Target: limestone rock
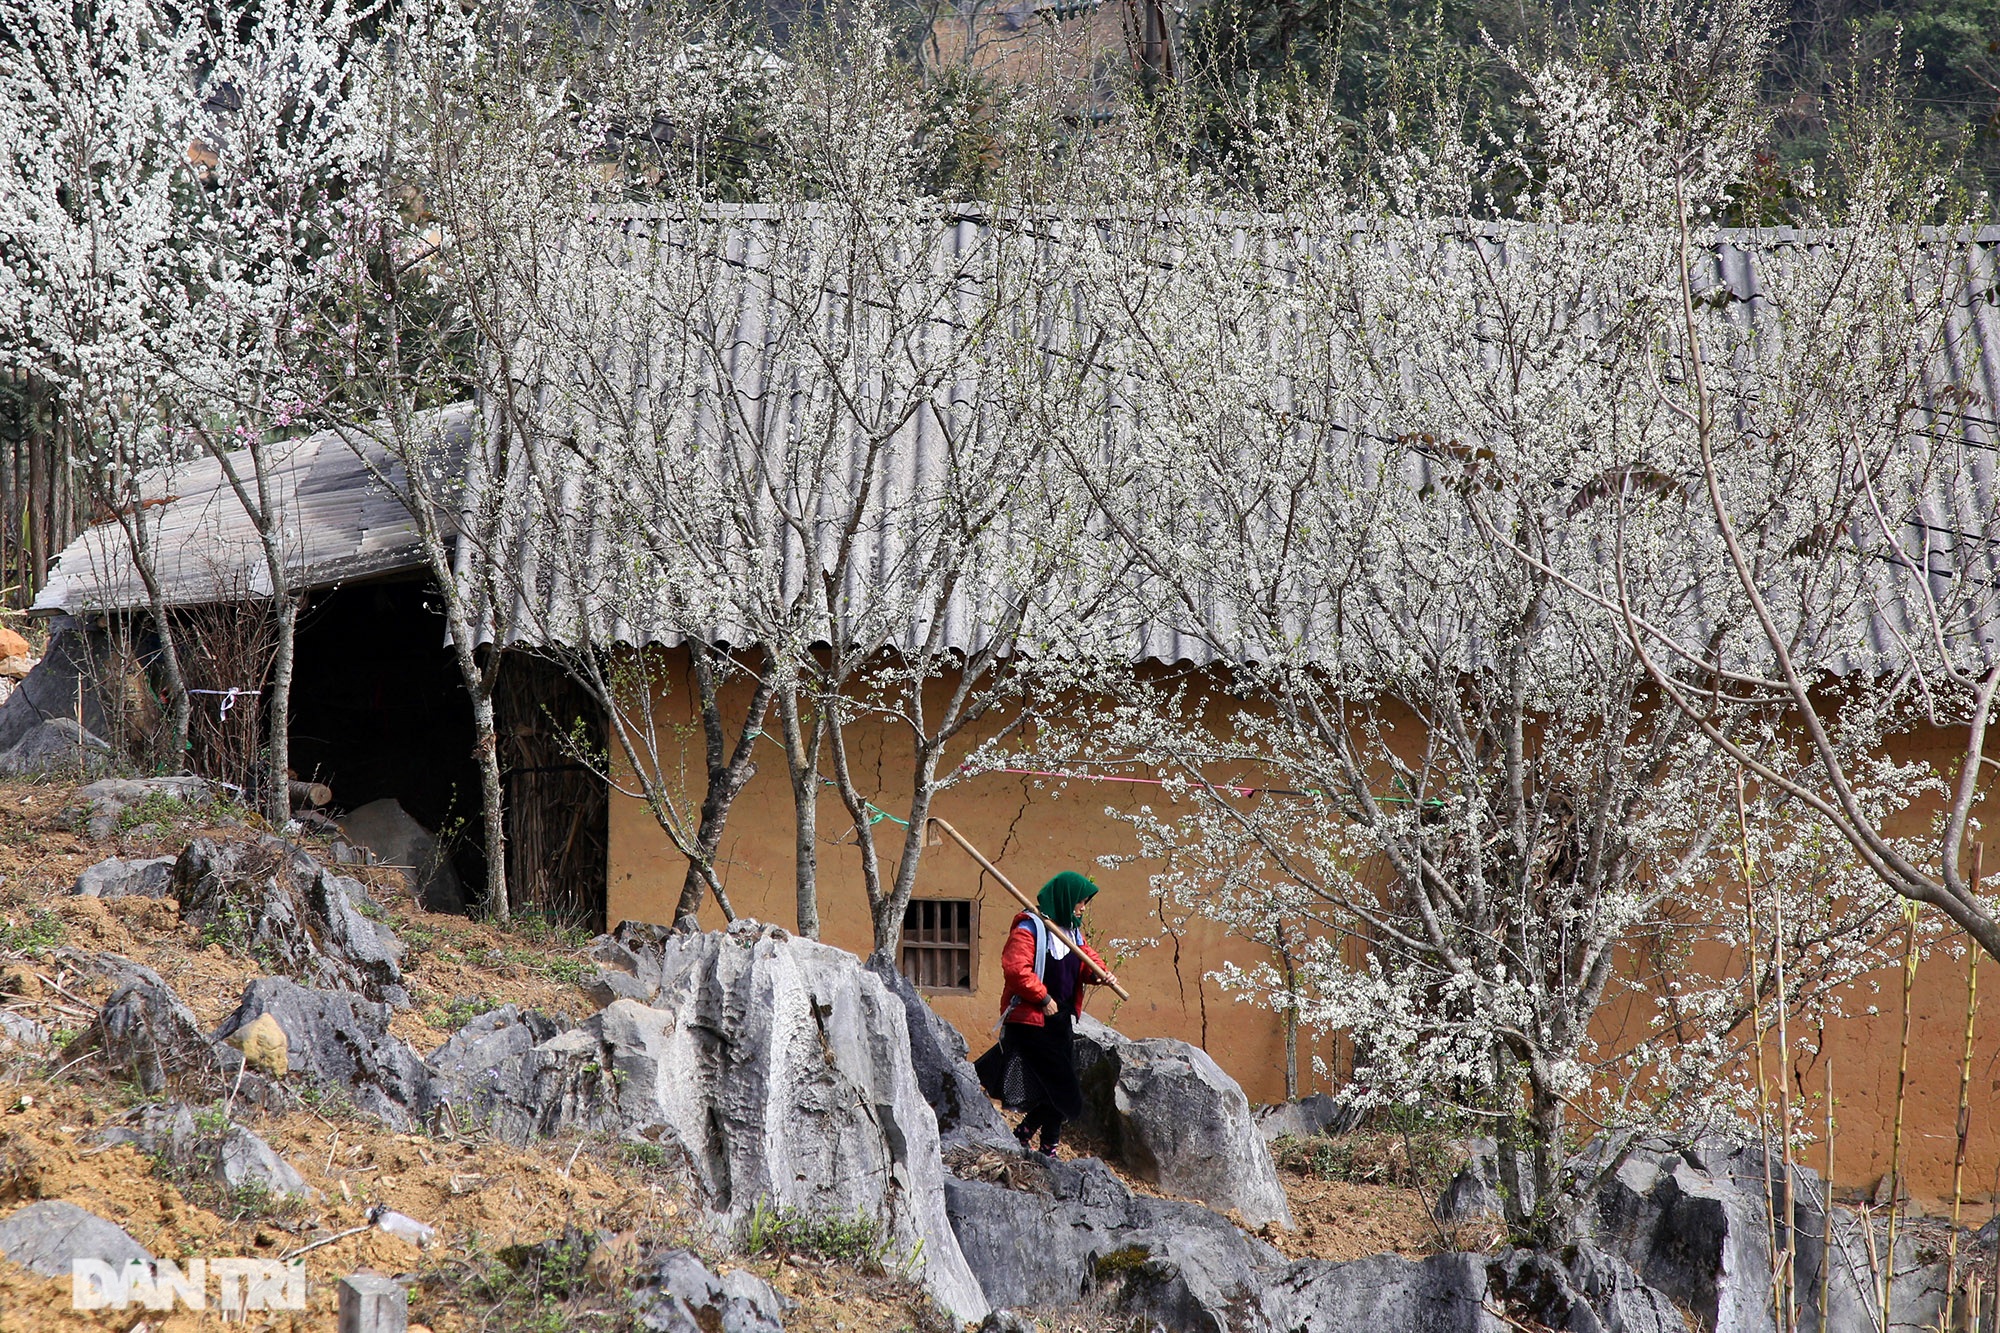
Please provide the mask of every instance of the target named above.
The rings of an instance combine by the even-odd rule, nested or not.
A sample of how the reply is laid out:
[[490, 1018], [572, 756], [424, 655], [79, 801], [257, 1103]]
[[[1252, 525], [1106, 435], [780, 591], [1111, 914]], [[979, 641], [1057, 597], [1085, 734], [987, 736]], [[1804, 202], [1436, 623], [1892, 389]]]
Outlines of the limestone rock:
[[741, 1268], [718, 1277], [687, 1249], [673, 1249], [653, 1260], [637, 1282], [633, 1300], [637, 1324], [651, 1333], [783, 1333], [783, 1317], [791, 1303], [766, 1282]]
[[1349, 1133], [1360, 1126], [1361, 1113], [1325, 1094], [1314, 1094], [1297, 1100], [1277, 1103], [1258, 1108], [1253, 1116], [1257, 1131], [1267, 1144], [1281, 1137], [1301, 1138]]
[[274, 1197], [314, 1198], [318, 1194], [290, 1164], [259, 1136], [243, 1126], [233, 1125], [214, 1150], [214, 1175], [229, 1190], [259, 1189]]
[[95, 863], [81, 872], [72, 891], [73, 895], [106, 898], [134, 896], [156, 898], [165, 897], [172, 887], [173, 857], [141, 858], [114, 858]]
[[522, 1012], [511, 1003], [473, 1018], [429, 1057], [435, 1079], [430, 1093], [434, 1106], [444, 1109], [460, 1124], [485, 1124], [498, 1136], [515, 1143], [556, 1131], [577, 1114], [576, 1099], [563, 1095], [564, 1062], [555, 1049], [538, 1049], [564, 1032], [564, 1027], [538, 1011]]
[[1086, 1015], [1077, 1024], [1076, 1060], [1086, 1104], [1082, 1127], [1111, 1145], [1127, 1169], [1164, 1189], [1224, 1209], [1234, 1208], [1253, 1228], [1270, 1222], [1289, 1228], [1294, 1222], [1266, 1143], [1254, 1125], [1246, 1095], [1206, 1052], [1185, 1042], [1159, 1037], [1134, 1042]]
[[[224, 1020], [215, 1037], [222, 1042], [269, 1014], [284, 1032], [290, 1071], [342, 1093], [358, 1109], [399, 1130], [414, 1130], [424, 1118], [431, 1099], [432, 1073], [418, 1053], [388, 1031], [389, 1008], [349, 993], [310, 989], [281, 977], [261, 977], [249, 983], [237, 1010]], [[233, 1062], [224, 1072], [233, 1074]]]
[[64, 1052], [65, 1059], [75, 1059], [94, 1049], [102, 1052], [100, 1069], [132, 1077], [147, 1096], [184, 1083], [210, 1087], [217, 1082], [218, 1064], [194, 1014], [152, 970], [127, 962], [128, 969], [139, 975], [112, 994], [89, 1026]]
[[0, 1009], [0, 1050], [10, 1045], [28, 1049], [36, 1049], [46, 1044], [49, 1039], [48, 1031], [43, 1025], [13, 1011]]
[[933, 1010], [911, 982], [887, 964], [872, 964], [869, 970], [888, 987], [902, 1004], [910, 1040], [912, 1063], [920, 1090], [936, 1116], [941, 1142], [948, 1147], [960, 1143], [1008, 1148], [1014, 1144], [1010, 1130], [985, 1093], [968, 1058], [969, 1050], [962, 1034]]
[[[1788, 1221], [1796, 1243], [1796, 1283], [1807, 1304], [1802, 1327], [1821, 1328], [1818, 1309], [1822, 1265], [1827, 1262], [1819, 1179], [1810, 1169], [1793, 1166], [1791, 1208], [1786, 1208], [1783, 1164], [1771, 1162], [1771, 1194], [1765, 1192], [1765, 1164], [1760, 1150], [1712, 1139], [1681, 1147], [1653, 1140], [1621, 1143], [1600, 1140], [1586, 1151], [1586, 1164], [1615, 1168], [1598, 1188], [1580, 1225], [1597, 1246], [1626, 1262], [1646, 1285], [1691, 1312], [1699, 1324], [1718, 1333], [1767, 1333], [1775, 1328], [1770, 1304], [1768, 1214], [1775, 1201], [1781, 1229]], [[1881, 1327], [1867, 1257], [1872, 1248], [1858, 1215], [1836, 1209], [1825, 1333], [1864, 1333]], [[1944, 1264], [1921, 1262], [1908, 1229], [1898, 1236], [1892, 1324], [1901, 1327], [1933, 1327], [1942, 1308]], [[1878, 1225], [1872, 1253], [1884, 1250], [1887, 1238]]]
[[218, 1133], [202, 1134], [191, 1109], [183, 1103], [140, 1106], [131, 1123], [109, 1127], [96, 1138], [106, 1145], [130, 1144], [144, 1152], [206, 1176], [230, 1191], [256, 1189], [272, 1197], [314, 1198], [318, 1194], [288, 1162], [251, 1130], [233, 1122]]
[[1007, 1309], [994, 1309], [979, 1326], [978, 1333], [1041, 1333], [1039, 1326], [1034, 1320]]
[[152, 1256], [120, 1227], [70, 1202], [52, 1200], [29, 1204], [0, 1221], [0, 1254], [10, 1261], [46, 1278], [70, 1278], [75, 1259], [100, 1259], [116, 1269], [131, 1261], [149, 1262]]
[[57, 774], [77, 775], [101, 772], [110, 765], [113, 755], [110, 745], [69, 718], [57, 717], [39, 722], [0, 756], [0, 777], [35, 777]]
[[1503, 1333], [1509, 1326], [1485, 1306], [1488, 1290], [1485, 1255], [1454, 1253], [1413, 1260], [1387, 1254], [1340, 1264], [1307, 1260], [1292, 1264], [1270, 1289], [1266, 1297], [1269, 1326], [1295, 1333], [1354, 1333], [1358, 1331], [1421, 1330], [1425, 1333]]
[[217, 789], [203, 779], [192, 777], [160, 777], [144, 779], [103, 779], [78, 790], [77, 799], [84, 804], [88, 830], [93, 839], [103, 841], [112, 837], [126, 812], [151, 800], [173, 802], [192, 811], [210, 805], [217, 795]]
[[409, 893], [429, 911], [463, 913], [466, 907], [457, 874], [432, 833], [412, 818], [394, 799], [385, 798], [364, 804], [339, 822], [349, 843], [372, 854], [375, 863], [401, 868]]
[[619, 970], [606, 970], [582, 987], [586, 995], [599, 1009], [619, 999], [633, 999], [643, 1003], [649, 1002], [656, 992], [656, 988], [651, 988], [634, 976]]
[[94, 647], [107, 647], [101, 634], [92, 636], [71, 617], [56, 617], [43, 657], [0, 706], [0, 755], [14, 749], [28, 733], [47, 720], [65, 719], [92, 735], [108, 735], [109, 729], [96, 684], [108, 674], [92, 661]]
[[347, 889], [345, 878], [326, 871], [301, 849], [278, 838], [266, 836], [252, 840], [223, 842], [198, 837], [183, 851], [174, 870], [174, 889], [183, 917], [232, 948], [258, 957], [268, 968], [316, 985], [344, 989], [403, 1008], [409, 1004], [399, 966], [403, 948], [392, 932], [364, 915]]
[[902, 1004], [852, 954], [740, 919], [725, 932], [666, 937], [642, 966], [659, 968], [660, 993], [651, 1006], [624, 998], [537, 1048], [535, 1078], [544, 1092], [560, 1098], [562, 1119], [672, 1143], [684, 1153], [694, 1181], [719, 1224], [736, 1227], [757, 1203], [879, 1222], [894, 1253], [917, 1257], [918, 1279], [955, 1318], [977, 1320], [989, 1308], [961, 1254], [947, 1217], [936, 1119], [916, 1083]]
[[1282, 1257], [1203, 1206], [1135, 1194], [1094, 1158], [1067, 1162], [1035, 1159], [1024, 1162], [1014, 1188], [980, 1179], [947, 1178], [947, 1203], [962, 1250], [991, 1303], [1009, 1307], [1064, 1307], [1097, 1290], [1128, 1314], [1156, 1320], [1173, 1330], [1211, 1330], [1216, 1333], [1261, 1328], [1262, 1290], [1284, 1266]]

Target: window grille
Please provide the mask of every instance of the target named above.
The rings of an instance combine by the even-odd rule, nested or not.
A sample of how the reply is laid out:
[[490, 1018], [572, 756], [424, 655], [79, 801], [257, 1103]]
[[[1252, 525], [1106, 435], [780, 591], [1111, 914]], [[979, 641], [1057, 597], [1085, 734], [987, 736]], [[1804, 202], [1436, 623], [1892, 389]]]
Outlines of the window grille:
[[969, 900], [926, 899], [910, 901], [906, 910], [901, 941], [900, 970], [919, 990], [967, 993], [976, 989], [978, 952], [978, 902]]

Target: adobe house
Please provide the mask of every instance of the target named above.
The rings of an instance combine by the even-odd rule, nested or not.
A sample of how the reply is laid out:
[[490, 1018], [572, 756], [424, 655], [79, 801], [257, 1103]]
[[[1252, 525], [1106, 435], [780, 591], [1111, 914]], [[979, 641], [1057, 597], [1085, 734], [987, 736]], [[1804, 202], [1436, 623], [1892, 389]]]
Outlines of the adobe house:
[[[317, 554], [301, 558], [301, 585], [310, 589], [294, 701], [300, 771], [329, 782], [343, 806], [393, 793], [425, 823], [476, 822], [462, 703], [436, 618], [425, 613], [426, 575], [407, 530], [344, 447], [300, 448], [300, 497]], [[1106, 809], [1129, 811], [1155, 797], [1147, 785], [1060, 774], [990, 773], [947, 790], [936, 808], [1029, 894], [1055, 871], [1081, 869], [1104, 885], [1091, 913], [1094, 940], [1143, 942], [1112, 958], [1133, 999], [1114, 1005], [1100, 995], [1091, 1010], [1133, 1036], [1173, 1035], [1203, 1046], [1260, 1102], [1282, 1095], [1283, 1033], [1275, 1015], [1236, 1000], [1207, 978], [1224, 961], [1256, 962], [1256, 948], [1205, 924], [1164, 932], [1142, 863], [1106, 870], [1097, 858], [1133, 850], [1132, 833]], [[504, 695], [511, 881], [533, 901], [596, 923], [669, 919], [686, 869], [642, 803], [607, 790], [568, 760], [551, 735], [551, 719], [596, 721], [548, 664], [525, 645], [508, 653], [522, 683], [510, 703]], [[998, 1007], [997, 953], [1016, 905], [954, 845], [928, 847], [906, 925], [900, 965], [978, 1052], [989, 1042]], [[1835, 1177], [1842, 1188], [1866, 1190], [1888, 1169], [1901, 1020], [1899, 973], [1890, 967], [1857, 988], [1847, 1017], [1824, 1033], [1841, 1095]], [[1905, 1137], [1905, 1173], [1919, 1199], [1935, 1200], [1950, 1190], [1966, 964], [1940, 951], [1922, 966], [1912, 1007], [1913, 1044]], [[717, 867], [739, 913], [788, 926], [794, 920], [793, 807], [781, 754], [767, 742], [756, 775], [732, 808]], [[846, 811], [830, 791], [820, 801], [819, 901], [825, 941], [864, 954], [872, 938]], [[145, 605], [118, 569], [117, 546], [99, 531], [72, 544], [42, 600], [45, 609], [129, 619]], [[2000, 1194], [2000, 1020], [1983, 1023], [1975, 1056], [1968, 1195]], [[164, 511], [187, 550], [227, 550], [229, 520], [214, 484], [184, 470]], [[689, 722], [688, 650], [664, 642], [646, 647], [676, 687], [662, 705], [663, 722]], [[857, 733], [856, 769], [893, 776], [908, 745], [899, 732], [884, 727]], [[206, 605], [229, 590], [190, 571], [174, 595], [184, 605]], [[1324, 1056], [1339, 1078], [1340, 1050], [1301, 1046], [1300, 1090], [1324, 1090], [1310, 1056]], [[1598, 1033], [1607, 1044], [1637, 1035], [1641, 1014], [1608, 1013]], [[1797, 1054], [1790, 1072], [1801, 1097], [1818, 1092], [1822, 1067]], [[1955, 752], [1951, 736], [1914, 733], [1905, 744], [1943, 760]], [[2000, 401], [2000, 364], [1979, 361], [1986, 401]], [[874, 802], [897, 812], [893, 778]], [[901, 828], [873, 828], [884, 853]], [[698, 728], [681, 732], [698, 769]], [[341, 498], [318, 512], [305, 502], [319, 495]]]

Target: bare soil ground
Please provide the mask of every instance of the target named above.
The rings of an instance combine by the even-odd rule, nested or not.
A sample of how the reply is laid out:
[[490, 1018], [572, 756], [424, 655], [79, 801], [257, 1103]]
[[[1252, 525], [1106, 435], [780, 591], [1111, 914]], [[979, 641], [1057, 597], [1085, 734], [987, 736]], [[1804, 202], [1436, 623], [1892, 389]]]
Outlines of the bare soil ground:
[[[124, 1146], [103, 1148], [96, 1135], [146, 1101], [137, 1090], [77, 1061], [0, 1048], [0, 1215], [35, 1199], [68, 1199], [119, 1223], [154, 1254], [285, 1257], [308, 1247], [309, 1309], [266, 1317], [263, 1327], [294, 1331], [332, 1328], [337, 1277], [364, 1269], [413, 1276], [412, 1325], [433, 1332], [629, 1328], [619, 1300], [640, 1242], [689, 1244], [717, 1268], [747, 1266], [800, 1304], [786, 1324], [794, 1333], [943, 1332], [952, 1326], [861, 1237], [781, 1232], [765, 1253], [750, 1256], [704, 1229], [684, 1187], [646, 1146], [570, 1136], [518, 1149], [476, 1133], [397, 1134], [333, 1101], [306, 1099], [282, 1114], [230, 1107], [320, 1192], [310, 1205], [232, 1198]], [[79, 871], [106, 856], [176, 855], [196, 833], [242, 837], [262, 824], [245, 810], [153, 811], [104, 843], [89, 839], [69, 785], [0, 784], [0, 1005], [50, 1027], [60, 1047], [87, 1024], [108, 988], [61, 963], [61, 948], [114, 951], [155, 968], [211, 1028], [235, 1008], [258, 963], [201, 939], [170, 900], [73, 898], [68, 893]], [[394, 1032], [427, 1054], [473, 1015], [506, 1002], [579, 1018], [591, 1008], [576, 982], [590, 973], [577, 935], [531, 923], [508, 928], [424, 912], [396, 890], [393, 872], [360, 872], [372, 880], [407, 951], [406, 980], [415, 1004], [392, 1021]], [[1341, 1260], [1387, 1251], [1416, 1255], [1441, 1247], [1419, 1191], [1395, 1180], [1351, 1179], [1354, 1151], [1333, 1159], [1298, 1158], [1280, 1169], [1301, 1226], [1264, 1235], [1285, 1254]], [[174, 1333], [210, 1326], [196, 1312], [72, 1312], [68, 1280], [47, 1281], [0, 1262], [0, 1333], [109, 1328]], [[362, 1225], [367, 1207], [379, 1202], [433, 1225], [440, 1239], [428, 1249]], [[1124, 1327], [1111, 1313], [1082, 1306], [1039, 1313], [1048, 1333], [1111, 1333]], [[562, 1237], [566, 1231], [610, 1237], [531, 1255], [516, 1249]]]

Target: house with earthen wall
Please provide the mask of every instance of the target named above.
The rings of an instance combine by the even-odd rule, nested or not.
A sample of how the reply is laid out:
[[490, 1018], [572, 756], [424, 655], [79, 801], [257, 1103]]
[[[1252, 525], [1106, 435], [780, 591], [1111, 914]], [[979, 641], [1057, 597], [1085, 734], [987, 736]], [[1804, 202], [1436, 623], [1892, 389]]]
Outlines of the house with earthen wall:
[[[393, 793], [425, 823], [475, 822], [476, 784], [459, 764], [469, 737], [451, 720], [454, 691], [435, 616], [426, 617], [424, 563], [351, 450], [329, 432], [294, 442], [302, 533], [299, 586], [307, 590], [294, 742], [302, 774], [328, 782], [342, 806]], [[1284, 1035], [1275, 1015], [1234, 998], [1211, 975], [1227, 961], [1256, 962], [1260, 950], [1206, 923], [1165, 921], [1144, 862], [1102, 863], [1135, 851], [1127, 814], [1160, 797], [1156, 777], [1135, 768], [1009, 765], [950, 784], [934, 808], [1028, 891], [1059, 870], [1084, 870], [1104, 886], [1090, 923], [1134, 998], [1092, 1010], [1132, 1036], [1174, 1035], [1205, 1047], [1260, 1102], [1283, 1095]], [[560, 733], [581, 722], [618, 765], [587, 695], [565, 682], [546, 619], [515, 620], [493, 638], [519, 670], [501, 694], [510, 824], [510, 877], [524, 902], [600, 924], [670, 920], [688, 867], [643, 802], [592, 776], [561, 743]], [[1016, 909], [1012, 899], [955, 845], [929, 846], [903, 924], [900, 966], [976, 1050], [984, 1048], [998, 1013], [998, 949]], [[1836, 1177], [1845, 1188], [1869, 1189], [1887, 1168], [1900, 1018], [1898, 979], [1888, 971], [1863, 983], [1823, 1041], [1843, 1088]], [[1907, 1175], [1920, 1199], [1949, 1190], [1966, 963], [1941, 952], [1924, 964], [1914, 993]], [[796, 806], [782, 760], [765, 753], [732, 808], [713, 866], [737, 914], [788, 925], [795, 917]], [[186, 551], [206, 553], [176, 576], [176, 600], [193, 607], [256, 593], [220, 572], [255, 560], [229, 556], [231, 516], [217, 481], [191, 468], [161, 482], [162, 516]], [[818, 800], [820, 935], [828, 943], [866, 954], [873, 939], [852, 819], [830, 788]], [[100, 625], [129, 618], [145, 604], [120, 569], [117, 542], [101, 527], [71, 545], [39, 606]], [[659, 727], [697, 768], [701, 743], [689, 636], [629, 626], [605, 637], [648, 660]], [[889, 776], [909, 770], [910, 734], [887, 723], [856, 728], [849, 764], [864, 777], [878, 858], [891, 861], [904, 833]], [[1970, 1167], [1976, 1195], [2000, 1189], [2000, 1033], [1986, 1031], [1976, 1060]], [[1227, 657], [1165, 625], [1129, 626], [1131, 659], [1161, 671], [1223, 674]], [[1337, 1041], [1305, 1048], [1300, 1091], [1338, 1086], [1343, 1051]], [[1988, 355], [1969, 366], [1987, 402], [2000, 402], [2000, 338], [1987, 338]], [[1633, 1041], [1645, 1016], [1629, 1009], [1604, 1015], [1600, 1041]], [[1910, 753], [1951, 757], [1955, 738], [1916, 730], [1903, 739]], [[737, 306], [726, 342], [755, 347], [761, 312]], [[949, 765], [1006, 722], [997, 715], [953, 742]], [[919, 421], [901, 461], [920, 478], [927, 444]], [[723, 711], [741, 716], [750, 684], [725, 684]], [[969, 613], [947, 630], [975, 648], [979, 616]], [[521, 581], [559, 601], [573, 593], [530, 572]], [[1802, 1088], [1820, 1075], [1815, 1056], [1790, 1072]], [[467, 429], [495, 421], [492, 403], [471, 411]], [[894, 532], [882, 531], [880, 568], [893, 565]], [[712, 640], [752, 647], [721, 624]], [[705, 925], [721, 922], [711, 897], [701, 907]], [[1929, 817], [1921, 807], [1903, 815], [1913, 830]], [[953, 683], [943, 675], [925, 687], [942, 695]], [[344, 502], [316, 508], [307, 501], [329, 494]]]

